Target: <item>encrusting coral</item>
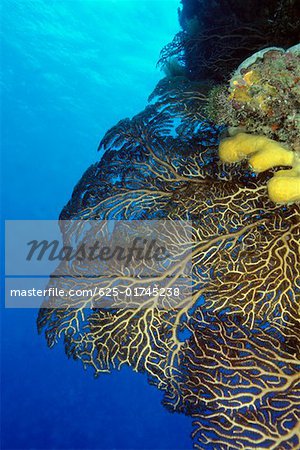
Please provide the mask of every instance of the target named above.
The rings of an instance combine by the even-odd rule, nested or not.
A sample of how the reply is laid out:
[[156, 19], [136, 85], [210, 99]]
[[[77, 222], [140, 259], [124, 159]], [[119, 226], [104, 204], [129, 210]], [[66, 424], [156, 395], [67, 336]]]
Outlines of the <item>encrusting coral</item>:
[[264, 136], [286, 144], [291, 150], [299, 150], [300, 144], [300, 58], [299, 47], [295, 46], [285, 53], [282, 49], [266, 49], [248, 58], [232, 76], [228, 84], [214, 87], [211, 91], [206, 109], [207, 114], [214, 122], [225, 124], [232, 128], [242, 128], [248, 132]]
[[254, 172], [258, 173], [281, 167], [292, 167], [288, 170], [281, 170], [267, 183], [269, 196], [273, 202], [287, 204], [300, 201], [300, 180], [299, 165], [300, 143], [300, 61], [299, 46], [295, 46], [287, 51], [275, 48], [265, 49], [253, 55], [240, 65], [233, 75], [227, 88], [222, 87], [212, 90], [206, 109], [212, 118], [218, 122], [225, 123], [229, 126], [229, 132], [232, 136], [221, 141], [219, 148], [219, 155], [221, 160], [226, 163], [235, 163], [247, 158], [250, 166]]
[[293, 48], [285, 52], [281, 49], [273, 48], [258, 52], [241, 64], [231, 78], [228, 90], [228, 96], [218, 112], [219, 118], [223, 122], [222, 117], [224, 108], [230, 103], [230, 126], [244, 127], [248, 132], [263, 135], [272, 139], [285, 143], [293, 150], [299, 149], [300, 145], [300, 50], [298, 46], [294, 46]]

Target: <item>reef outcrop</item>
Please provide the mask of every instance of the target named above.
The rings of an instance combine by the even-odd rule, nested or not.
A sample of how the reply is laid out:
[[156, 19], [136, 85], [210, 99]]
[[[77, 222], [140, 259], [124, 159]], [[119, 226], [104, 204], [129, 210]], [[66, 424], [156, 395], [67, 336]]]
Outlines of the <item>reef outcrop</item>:
[[210, 79], [219, 82], [227, 80], [240, 63], [253, 53], [268, 47], [279, 47], [288, 48], [300, 42], [300, 23], [299, 4], [297, 0], [254, 0], [250, 2], [238, 0], [216, 0], [212, 2], [205, 0], [182, 0], [182, 8], [179, 12], [179, 18], [182, 29], [162, 51], [160, 63], [165, 64], [170, 57], [175, 58], [186, 68], [186, 75], [189, 79], [196, 80]]

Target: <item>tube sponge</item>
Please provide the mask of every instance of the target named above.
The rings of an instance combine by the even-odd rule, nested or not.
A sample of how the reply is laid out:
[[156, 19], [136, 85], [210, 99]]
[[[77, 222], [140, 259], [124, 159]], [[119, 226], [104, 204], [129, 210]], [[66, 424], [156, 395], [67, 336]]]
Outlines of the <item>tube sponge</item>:
[[300, 202], [300, 174], [295, 175], [295, 169], [289, 170], [283, 170], [275, 173], [274, 177], [269, 180], [268, 185], [268, 194], [270, 199], [275, 203], [284, 203], [282, 204]]
[[275, 173], [274, 177], [268, 182], [268, 193], [269, 197], [273, 202], [285, 204], [300, 202], [300, 158], [298, 154], [284, 147], [279, 143], [264, 136], [253, 135], [245, 133], [239, 133], [234, 136], [222, 140], [219, 146], [219, 154], [220, 158], [223, 162], [230, 163], [238, 162], [249, 156], [249, 163], [253, 170], [258, 173], [265, 171], [278, 166], [291, 166], [293, 169], [285, 170], [281, 170]]
[[219, 154], [221, 161], [229, 163], [238, 162], [250, 155], [249, 163], [254, 171], [259, 173], [277, 166], [292, 166], [294, 158], [294, 152], [285, 148], [277, 142], [267, 138], [264, 136], [253, 135], [245, 133], [240, 133], [235, 136], [222, 140], [219, 147]]

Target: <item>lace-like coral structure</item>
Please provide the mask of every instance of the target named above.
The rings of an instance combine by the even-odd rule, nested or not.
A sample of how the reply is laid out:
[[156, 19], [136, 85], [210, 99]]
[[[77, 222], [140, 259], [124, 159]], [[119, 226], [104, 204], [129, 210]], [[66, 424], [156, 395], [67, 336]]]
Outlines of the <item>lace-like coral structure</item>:
[[[174, 307], [157, 308], [153, 298], [142, 308], [132, 305], [126, 308], [102, 308], [100, 298], [96, 308], [88, 309], [84, 304], [77, 308], [58, 308], [63, 299], [53, 299], [53, 308], [41, 308], [38, 319], [39, 332], [45, 331], [49, 347], [63, 337], [67, 355], [82, 361], [85, 367], [93, 367], [96, 375], [127, 365], [148, 375], [149, 381], [165, 391], [165, 405], [174, 411], [182, 411], [195, 419], [193, 436], [197, 449], [295, 448], [300, 444], [299, 429], [299, 384], [300, 380], [299, 297], [300, 286], [299, 265], [300, 212], [298, 204], [282, 205], [270, 201], [266, 184], [270, 176], [265, 170], [254, 176], [246, 161], [232, 164], [220, 161], [218, 147], [224, 128], [204, 118], [205, 97], [202, 85], [188, 81], [182, 77], [164, 79], [156, 89], [147, 108], [131, 120], [122, 120], [106, 134], [100, 145], [104, 157], [85, 172], [60, 216], [63, 233], [70, 234], [72, 230], [64, 228], [64, 220], [147, 219], [191, 220], [193, 224], [192, 235], [192, 291]], [[62, 284], [65, 288], [72, 280], [51, 278], [51, 285]], [[110, 281], [103, 276], [102, 283], [106, 287]], [[120, 274], [120, 283], [124, 283], [124, 274]]]

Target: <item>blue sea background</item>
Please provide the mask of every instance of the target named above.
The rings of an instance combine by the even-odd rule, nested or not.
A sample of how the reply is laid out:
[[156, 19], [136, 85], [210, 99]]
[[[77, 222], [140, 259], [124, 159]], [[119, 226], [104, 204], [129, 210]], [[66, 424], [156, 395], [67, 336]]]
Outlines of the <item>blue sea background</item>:
[[[107, 129], [124, 117], [130, 117], [144, 109], [148, 96], [162, 75], [155, 67], [162, 47], [170, 41], [179, 28], [177, 14], [179, 0], [18, 0], [3, 0], [1, 7], [1, 105], [2, 219], [57, 219], [60, 211], [70, 197], [73, 188], [87, 167], [98, 159], [97, 148], [99, 141]], [[132, 372], [129, 368], [95, 379], [90, 371], [85, 372], [80, 363], [66, 359], [62, 343], [50, 351], [47, 347], [44, 337], [37, 334], [36, 325], [37, 310], [6, 309], [2, 308], [1, 372], [1, 449], [188, 449], [192, 447], [190, 438], [191, 420], [183, 415], [169, 413], [161, 404], [162, 393], [147, 383], [146, 376]], [[4, 281], [2, 276], [2, 293], [4, 289]]]

